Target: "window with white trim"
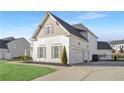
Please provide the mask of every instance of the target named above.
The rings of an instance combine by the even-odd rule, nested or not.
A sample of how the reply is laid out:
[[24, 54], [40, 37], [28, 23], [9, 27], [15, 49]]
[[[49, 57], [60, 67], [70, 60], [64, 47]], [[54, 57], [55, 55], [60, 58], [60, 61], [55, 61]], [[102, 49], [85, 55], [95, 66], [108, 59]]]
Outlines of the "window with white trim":
[[46, 58], [46, 47], [44, 46], [42, 47], [38, 47], [37, 51], [38, 57], [39, 58]]
[[57, 45], [53, 46], [52, 47], [52, 58], [60, 58], [61, 56], [61, 49], [62, 49], [60, 45], [57, 46]]
[[45, 34], [49, 34], [53, 33], [53, 27], [50, 23], [50, 25], [46, 25], [48, 26], [45, 28]]

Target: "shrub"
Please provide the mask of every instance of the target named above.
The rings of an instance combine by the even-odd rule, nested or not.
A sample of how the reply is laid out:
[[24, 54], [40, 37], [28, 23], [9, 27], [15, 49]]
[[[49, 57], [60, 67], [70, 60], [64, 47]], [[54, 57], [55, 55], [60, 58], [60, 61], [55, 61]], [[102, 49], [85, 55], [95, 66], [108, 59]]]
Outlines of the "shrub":
[[61, 61], [63, 64], [67, 64], [68, 59], [67, 58], [66, 48], [64, 47], [62, 52], [62, 56]]
[[30, 60], [32, 58], [28, 56], [23, 56], [23, 59], [26, 60]]
[[16, 57], [13, 59], [20, 61], [27, 61], [33, 59], [31, 57], [27, 56], [18, 56], [20, 57]]
[[114, 61], [117, 61], [117, 56], [114, 56]]

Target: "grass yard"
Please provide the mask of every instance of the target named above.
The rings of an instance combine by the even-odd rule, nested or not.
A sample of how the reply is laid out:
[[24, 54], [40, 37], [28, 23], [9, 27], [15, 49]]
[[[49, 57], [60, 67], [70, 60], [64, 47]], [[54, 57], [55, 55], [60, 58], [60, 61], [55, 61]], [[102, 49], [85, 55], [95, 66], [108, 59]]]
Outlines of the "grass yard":
[[45, 75], [49, 73], [51, 73], [57, 70], [54, 69], [45, 67], [40, 67], [28, 65], [16, 64], [11, 64], [6, 61], [2, 60], [0, 60], [0, 81], [26, 81], [34, 79], [41, 76]]

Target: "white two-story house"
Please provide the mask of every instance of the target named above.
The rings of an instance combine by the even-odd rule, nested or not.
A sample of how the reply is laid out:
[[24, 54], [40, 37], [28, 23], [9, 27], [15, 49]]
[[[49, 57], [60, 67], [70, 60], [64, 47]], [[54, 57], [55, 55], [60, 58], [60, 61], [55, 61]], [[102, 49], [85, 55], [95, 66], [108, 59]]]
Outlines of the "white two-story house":
[[43, 19], [41, 24], [39, 25], [37, 29], [33, 35], [31, 39], [32, 55], [33, 61], [40, 62], [58, 63], [61, 63], [61, 56], [63, 47], [67, 48], [66, 49], [68, 61], [68, 64], [72, 64], [85, 62], [86, 61], [88, 62], [92, 60], [92, 56], [97, 54], [97, 41], [98, 37], [87, 28], [84, 25], [80, 24], [71, 25], [61, 19], [49, 12], [46, 12], [46, 13]]
[[122, 49], [124, 50], [124, 40], [113, 40], [115, 41], [111, 41], [109, 42], [111, 46], [113, 49], [114, 51], [115, 49], [115, 53], [119, 53], [121, 48]]

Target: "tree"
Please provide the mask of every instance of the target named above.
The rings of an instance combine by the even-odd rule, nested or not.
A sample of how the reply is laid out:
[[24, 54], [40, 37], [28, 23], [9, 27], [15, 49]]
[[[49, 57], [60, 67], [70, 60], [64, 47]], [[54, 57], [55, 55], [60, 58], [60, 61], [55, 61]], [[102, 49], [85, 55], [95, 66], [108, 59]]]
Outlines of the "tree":
[[64, 47], [62, 52], [62, 56], [61, 61], [63, 64], [67, 64], [68, 59], [67, 58], [66, 48]]
[[118, 52], [123, 53], [124, 52], [123, 48], [120, 48], [120, 51]]
[[117, 61], [117, 56], [115, 55], [114, 57], [114, 61]]

